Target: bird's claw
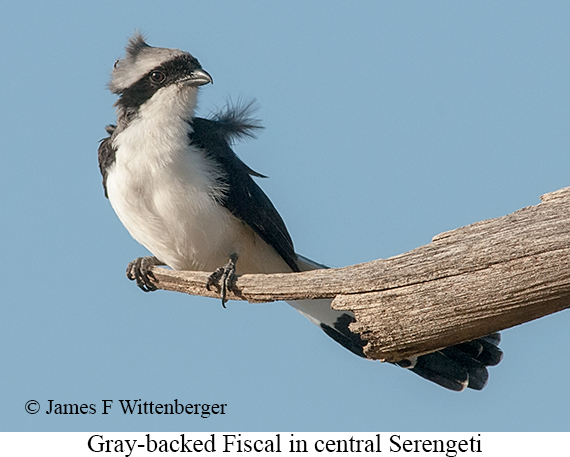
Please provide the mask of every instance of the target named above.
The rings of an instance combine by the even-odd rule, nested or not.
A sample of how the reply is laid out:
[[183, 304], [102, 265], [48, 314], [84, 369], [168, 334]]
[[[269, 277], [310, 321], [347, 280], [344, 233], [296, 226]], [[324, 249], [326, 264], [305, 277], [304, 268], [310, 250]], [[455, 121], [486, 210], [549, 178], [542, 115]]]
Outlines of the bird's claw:
[[145, 292], [155, 291], [157, 288], [152, 281], [157, 281], [151, 270], [152, 267], [161, 264], [156, 257], [148, 256], [144, 257], [140, 257], [130, 262], [127, 267], [126, 274], [128, 279], [136, 281], [137, 286]]
[[211, 290], [211, 287], [215, 285], [220, 293], [222, 301], [222, 306], [226, 308], [225, 304], [227, 301], [227, 291], [234, 291], [234, 289], [237, 277], [235, 273], [236, 272], [236, 268], [235, 264], [237, 260], [237, 254], [232, 254], [228, 263], [223, 267], [218, 268], [209, 276], [206, 286], [207, 290]]

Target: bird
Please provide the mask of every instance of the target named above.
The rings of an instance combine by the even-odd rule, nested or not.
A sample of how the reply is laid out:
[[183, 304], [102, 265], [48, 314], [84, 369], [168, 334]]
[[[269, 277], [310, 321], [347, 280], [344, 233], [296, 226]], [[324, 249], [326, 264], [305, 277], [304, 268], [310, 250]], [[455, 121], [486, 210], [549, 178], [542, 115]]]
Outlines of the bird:
[[[107, 137], [100, 141], [98, 157], [104, 192], [116, 214], [133, 238], [149, 250], [152, 255], [137, 258], [128, 264], [127, 276], [146, 292], [154, 290], [152, 266], [164, 265], [176, 270], [194, 270], [211, 272], [207, 288], [215, 287], [219, 290], [224, 307], [237, 275], [249, 273], [286, 273], [312, 270], [327, 267], [296, 253], [290, 235], [280, 214], [254, 179], [266, 177], [247, 166], [231, 148], [236, 140], [255, 136], [261, 125], [254, 117], [252, 103], [232, 104], [207, 117], [195, 116], [199, 87], [213, 83], [212, 77], [190, 53], [178, 49], [149, 46], [144, 35], [137, 31], [129, 38], [124, 57], [115, 62], [108, 87], [118, 98], [115, 104], [117, 121], [106, 127]], [[483, 389], [489, 376], [487, 367], [499, 364], [503, 354], [499, 348], [500, 334], [494, 334], [424, 355], [405, 359], [395, 364], [450, 390]], [[330, 299], [289, 301], [290, 305], [323, 330], [325, 334], [356, 355], [367, 359], [364, 351], [367, 341], [348, 327], [356, 319], [352, 312], [332, 310]]]

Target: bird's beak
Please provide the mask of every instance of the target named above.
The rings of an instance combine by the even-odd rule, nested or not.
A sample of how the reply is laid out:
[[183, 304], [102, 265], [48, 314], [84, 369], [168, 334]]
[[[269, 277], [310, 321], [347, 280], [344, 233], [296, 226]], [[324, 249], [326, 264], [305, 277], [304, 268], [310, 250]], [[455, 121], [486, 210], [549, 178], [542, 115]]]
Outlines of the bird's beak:
[[213, 83], [213, 79], [209, 73], [202, 69], [198, 69], [193, 71], [188, 78], [183, 81], [184, 82], [191, 86], [199, 86], [204, 85], [209, 83]]

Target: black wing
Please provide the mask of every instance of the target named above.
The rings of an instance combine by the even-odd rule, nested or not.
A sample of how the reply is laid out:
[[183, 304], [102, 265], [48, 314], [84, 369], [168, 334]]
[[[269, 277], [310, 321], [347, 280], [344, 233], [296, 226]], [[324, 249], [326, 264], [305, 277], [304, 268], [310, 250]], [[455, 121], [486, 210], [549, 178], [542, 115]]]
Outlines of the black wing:
[[108, 168], [114, 163], [115, 159], [116, 151], [112, 144], [112, 134], [114, 133], [116, 126], [114, 125], [110, 125], [106, 127], [106, 130], [109, 135], [110, 136], [101, 140], [100, 145], [98, 149], [98, 159], [100, 171], [102, 175], [103, 181], [102, 181], [106, 197], [108, 198], [106, 183], [108, 171]]
[[235, 216], [247, 224], [284, 259], [293, 271], [299, 271], [296, 261], [296, 256], [291, 238], [281, 217], [269, 199], [259, 186], [254, 182], [251, 176], [264, 176], [253, 171], [238, 158], [230, 146], [231, 137], [252, 136], [252, 130], [260, 127], [254, 124], [240, 121], [239, 113], [230, 110], [227, 114], [221, 115], [213, 119], [194, 118], [191, 122], [194, 131], [190, 134], [190, 141], [196, 146], [203, 150], [207, 156], [218, 163], [224, 172], [222, 179], [229, 190], [219, 202]]

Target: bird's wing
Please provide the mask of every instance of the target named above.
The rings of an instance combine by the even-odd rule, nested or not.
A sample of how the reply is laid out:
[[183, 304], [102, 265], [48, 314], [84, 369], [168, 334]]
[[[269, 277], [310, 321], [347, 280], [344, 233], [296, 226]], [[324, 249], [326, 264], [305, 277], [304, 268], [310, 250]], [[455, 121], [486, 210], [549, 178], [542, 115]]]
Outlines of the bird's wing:
[[232, 138], [243, 136], [252, 136], [252, 131], [260, 126], [240, 120], [239, 114], [232, 111], [225, 115], [220, 115], [213, 119], [194, 118], [191, 122], [193, 130], [190, 136], [191, 143], [203, 150], [207, 157], [215, 161], [223, 172], [221, 179], [227, 190], [219, 202], [235, 216], [248, 225], [283, 258], [293, 271], [299, 271], [296, 260], [296, 256], [291, 238], [281, 217], [269, 199], [259, 186], [253, 181], [252, 176], [264, 177], [251, 169], [238, 158], [229, 145]]
[[112, 135], [116, 128], [116, 125], [110, 125], [106, 127], [106, 130], [109, 135], [110, 136], [101, 140], [100, 145], [98, 149], [98, 159], [100, 171], [102, 175], [103, 180], [102, 182], [106, 197], [108, 198], [107, 190], [106, 185], [108, 170], [115, 160], [116, 151], [112, 143]]

